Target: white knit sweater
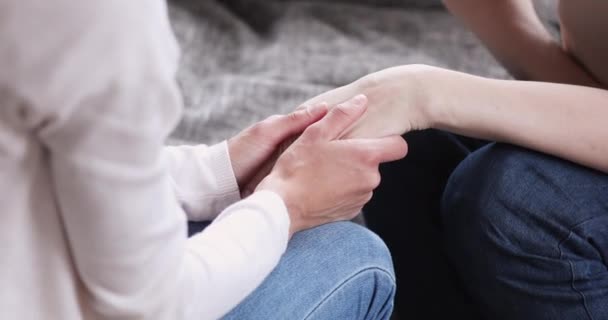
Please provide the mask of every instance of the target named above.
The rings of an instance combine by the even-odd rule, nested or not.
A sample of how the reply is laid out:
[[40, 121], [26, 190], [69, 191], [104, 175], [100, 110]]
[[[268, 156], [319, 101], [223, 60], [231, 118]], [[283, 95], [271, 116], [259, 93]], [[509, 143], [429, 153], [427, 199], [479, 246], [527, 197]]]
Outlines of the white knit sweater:
[[[169, 26], [165, 3], [160, 0], [55, 0], [0, 0], [0, 285], [0, 319], [215, 319], [226, 313], [257, 287], [275, 266], [287, 246], [289, 219], [283, 200], [272, 192], [259, 192], [241, 201], [225, 143], [210, 147], [163, 147], [164, 141], [180, 117], [181, 101], [174, 77], [179, 51]], [[186, 217], [193, 219], [216, 219], [205, 231], [188, 240], [186, 233]]]

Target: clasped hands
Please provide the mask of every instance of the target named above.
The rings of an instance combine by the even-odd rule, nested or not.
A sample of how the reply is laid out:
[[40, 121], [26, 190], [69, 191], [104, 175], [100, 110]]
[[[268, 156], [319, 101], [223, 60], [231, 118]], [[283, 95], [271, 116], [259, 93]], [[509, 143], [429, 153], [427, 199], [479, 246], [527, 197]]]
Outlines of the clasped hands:
[[[421, 112], [414, 112], [411, 90], [401, 90], [401, 70], [388, 69], [365, 77], [349, 85], [330, 91], [312, 99], [289, 115], [275, 115], [244, 130], [228, 141], [229, 150], [233, 168], [243, 197], [255, 191], [264, 190], [272, 191], [281, 196], [287, 207], [290, 218], [290, 236], [299, 231], [335, 221], [352, 219], [371, 198], [374, 190], [380, 182], [379, 164], [405, 158], [407, 145], [400, 135], [405, 132], [425, 126]], [[409, 91], [408, 97], [399, 96]]]

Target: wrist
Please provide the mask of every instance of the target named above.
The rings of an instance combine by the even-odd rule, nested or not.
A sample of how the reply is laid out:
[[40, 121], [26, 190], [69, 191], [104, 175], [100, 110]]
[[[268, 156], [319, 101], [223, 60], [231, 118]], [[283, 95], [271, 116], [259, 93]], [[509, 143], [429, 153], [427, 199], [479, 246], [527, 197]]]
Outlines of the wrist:
[[282, 199], [287, 210], [288, 216], [290, 220], [289, 229], [289, 238], [291, 238], [293, 234], [301, 230], [300, 221], [299, 217], [302, 216], [301, 212], [302, 212], [301, 208], [296, 204], [292, 189], [288, 183], [274, 174], [271, 174], [262, 180], [255, 190], [256, 191], [270, 191], [278, 195]]
[[[407, 96], [401, 97], [414, 111], [406, 115], [406, 120], [411, 121], [412, 126], [411, 130], [422, 130], [430, 128], [434, 128], [436, 124], [444, 119], [446, 115], [446, 101], [449, 101], [448, 92], [442, 91], [442, 84], [450, 75], [449, 70], [431, 66], [419, 64], [415, 64], [396, 67], [396, 78], [399, 83], [399, 87], [402, 88], [401, 92], [406, 92]], [[401, 102], [396, 105], [402, 109]]]
[[430, 69], [422, 78], [421, 93], [424, 97], [421, 102], [423, 103], [424, 115], [427, 121], [428, 128], [439, 129], [452, 117], [450, 107], [452, 98], [452, 92], [450, 89], [450, 84], [451, 72], [444, 69], [435, 68], [431, 71]]
[[421, 97], [419, 101], [423, 115], [423, 117], [426, 121], [426, 127], [422, 129], [430, 128], [446, 130], [458, 125], [459, 108], [466, 108], [470, 102], [466, 101], [470, 97], [476, 94], [479, 90], [478, 84], [471, 82], [477, 78], [464, 73], [454, 71], [435, 67], [430, 67], [421, 72], [418, 78], [418, 90]]
[[497, 103], [505, 98], [501, 96], [502, 90], [499, 84], [504, 80], [490, 79], [450, 70], [445, 70], [436, 74], [432, 81], [435, 85], [434, 89], [438, 94], [432, 94], [432, 100], [430, 109], [433, 128], [467, 136], [484, 137], [488, 135], [487, 131], [495, 129], [485, 125], [495, 116]]

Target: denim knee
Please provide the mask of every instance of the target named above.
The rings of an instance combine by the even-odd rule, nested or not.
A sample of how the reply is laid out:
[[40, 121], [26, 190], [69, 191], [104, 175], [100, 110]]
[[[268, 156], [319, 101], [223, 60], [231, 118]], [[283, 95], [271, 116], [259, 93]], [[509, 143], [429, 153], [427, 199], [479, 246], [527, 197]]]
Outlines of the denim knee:
[[353, 319], [386, 320], [390, 319], [394, 306], [394, 300], [396, 289], [395, 278], [389, 275], [385, 270], [372, 267], [366, 267], [355, 270], [349, 277], [345, 278], [330, 292], [320, 300], [313, 307], [304, 318], [307, 319]]
[[[602, 305], [605, 297], [592, 294], [594, 287], [607, 282], [605, 259], [608, 248], [607, 228], [608, 224], [608, 175], [548, 155], [505, 144], [492, 144], [473, 153], [459, 165], [448, 181], [441, 206], [446, 249], [451, 260], [469, 291], [487, 309], [485, 314], [502, 314], [505, 318], [529, 317], [541, 319], [575, 317], [590, 312], [592, 304]], [[580, 300], [587, 293], [587, 302]]]
[[328, 314], [339, 315], [355, 319], [388, 319], [393, 309], [393, 301], [396, 289], [394, 270], [390, 253], [384, 242], [377, 235], [365, 228], [350, 222], [339, 222], [318, 227], [299, 234], [293, 239], [287, 251], [301, 247], [314, 248], [315, 259], [328, 259], [333, 267], [323, 270], [316, 279], [327, 283], [333, 282], [332, 288], [327, 288], [320, 299], [310, 310], [306, 318], [314, 319]]
[[[555, 255], [555, 247], [547, 245], [561, 241], [569, 234], [573, 227], [587, 220], [605, 216], [606, 205], [604, 188], [608, 183], [606, 175], [544, 154], [505, 144], [492, 144], [475, 152], [462, 162], [449, 179], [442, 201], [442, 222], [449, 235], [451, 229], [459, 233], [467, 232], [473, 246], [482, 242], [492, 242], [498, 249], [531, 251], [542, 254]], [[463, 241], [459, 236], [448, 241]], [[455, 230], [458, 224], [461, 230]]]
[[391, 255], [385, 243], [374, 233], [368, 229], [352, 222], [336, 222], [327, 224], [296, 234], [290, 243], [286, 254], [289, 255], [293, 252], [300, 254], [306, 249], [316, 256], [315, 258], [325, 257], [336, 262], [336, 268], [347, 270], [352, 271], [366, 269], [376, 269], [381, 270], [394, 278], [394, 272]]
[[442, 223], [445, 230], [446, 243], [459, 253], [458, 260], [465, 254], [470, 261], [487, 257], [488, 251], [508, 253], [514, 255], [526, 252], [533, 252], [551, 255], [556, 253], [546, 244], [559, 242], [566, 227], [557, 224], [567, 224], [562, 216], [572, 211], [563, 209], [574, 206], [567, 198], [559, 195], [561, 189], [547, 172], [546, 156], [513, 146], [501, 144], [492, 144], [472, 154], [460, 164], [449, 179], [442, 200]]
[[292, 238], [284, 255], [276, 268], [266, 279], [263, 284], [229, 314], [225, 319], [389, 319], [392, 310], [395, 291], [395, 279], [391, 257], [387, 248], [379, 237], [367, 229], [351, 222], [337, 222], [324, 225], [298, 233]]

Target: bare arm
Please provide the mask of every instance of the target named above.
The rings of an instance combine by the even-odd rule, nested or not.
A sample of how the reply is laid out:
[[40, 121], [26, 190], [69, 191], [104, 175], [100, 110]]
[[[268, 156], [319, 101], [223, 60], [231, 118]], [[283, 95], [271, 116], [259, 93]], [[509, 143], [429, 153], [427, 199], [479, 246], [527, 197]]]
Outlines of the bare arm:
[[431, 121], [433, 127], [473, 137], [515, 144], [557, 156], [608, 173], [608, 127], [605, 123], [608, 119], [608, 91], [580, 86], [550, 83], [513, 81], [488, 79], [451, 71], [441, 70], [429, 77], [442, 92], [430, 99], [429, 108], [434, 109]]
[[458, 17], [480, 38], [493, 54], [509, 71], [516, 79], [565, 83], [597, 87], [601, 86], [551, 37], [536, 14], [532, 0], [444, 0], [445, 5], [452, 13]]
[[509, 143], [540, 151], [606, 172], [608, 171], [608, 91], [589, 87], [561, 84], [524, 81], [497, 80], [479, 77], [453, 71], [421, 65], [411, 65], [391, 68], [372, 74], [346, 86], [330, 91], [312, 99], [308, 103], [319, 101], [337, 102], [357, 93], [365, 93], [369, 98], [370, 104], [369, 111], [350, 129], [345, 138], [375, 137], [399, 134], [420, 129], [435, 128], [478, 138]]

